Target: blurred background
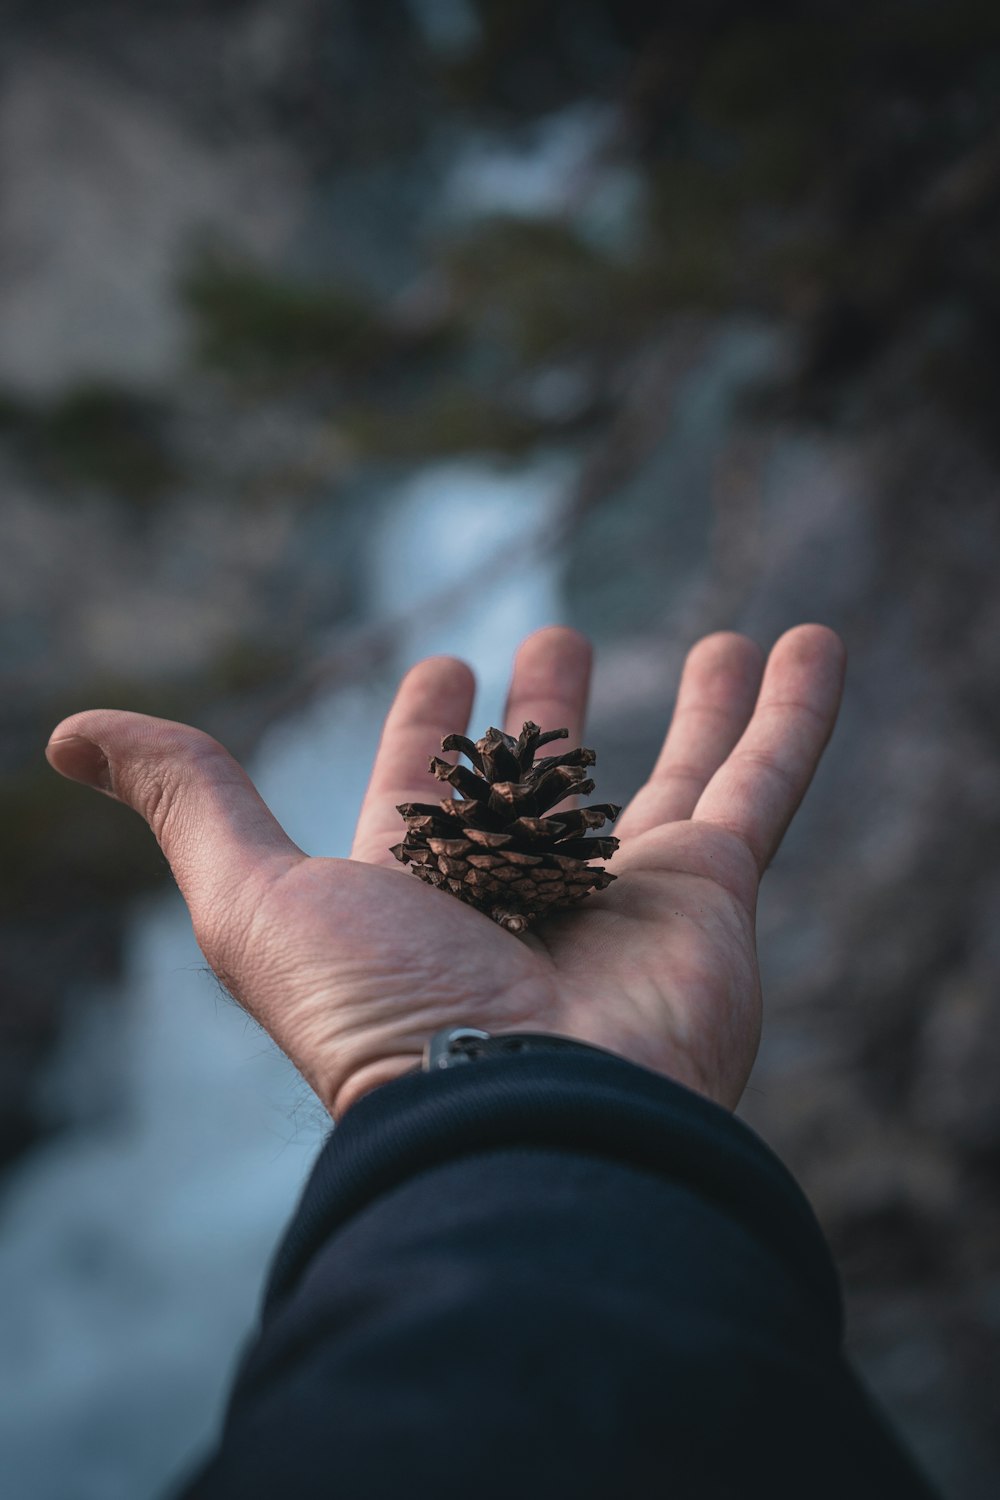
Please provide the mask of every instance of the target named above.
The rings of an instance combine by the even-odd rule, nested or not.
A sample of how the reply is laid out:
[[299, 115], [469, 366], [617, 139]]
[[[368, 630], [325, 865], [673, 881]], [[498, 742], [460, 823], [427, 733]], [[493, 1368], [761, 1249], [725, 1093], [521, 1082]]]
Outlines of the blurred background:
[[601, 797], [623, 801], [640, 785], [666, 729], [683, 653], [705, 631], [734, 627], [768, 647], [792, 623], [820, 619], [842, 632], [851, 654], [845, 711], [813, 790], [764, 887], [759, 928], [767, 1014], [761, 1054], [740, 1112], [793, 1169], [817, 1210], [844, 1279], [851, 1358], [900, 1433], [953, 1500], [995, 1496], [1000, 1480], [995, 1406], [1000, 1338], [999, 842], [1000, 8], [987, 2], [678, 0], [4, 0], [0, 90], [0, 598], [3, 864], [0, 868], [0, 1283], [4, 1290], [0, 1431], [7, 1493], [19, 1500], [154, 1500], [209, 1444], [270, 1256], [329, 1123], [308, 1089], [206, 971], [163, 859], [138, 817], [50, 773], [42, 749], [56, 721], [87, 706], [127, 708], [199, 724], [241, 757], [291, 836], [311, 853], [345, 855], [384, 713], [401, 672], [432, 650], [464, 655], [480, 678], [473, 733], [497, 721], [513, 649], [529, 630], [559, 620], [588, 632], [598, 649], [590, 728]]

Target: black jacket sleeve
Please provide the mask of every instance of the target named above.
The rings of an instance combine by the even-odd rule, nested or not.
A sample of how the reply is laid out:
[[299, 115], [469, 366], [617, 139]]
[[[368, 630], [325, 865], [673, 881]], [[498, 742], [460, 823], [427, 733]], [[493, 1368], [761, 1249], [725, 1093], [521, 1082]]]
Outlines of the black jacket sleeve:
[[415, 1072], [370, 1092], [352, 1107], [326, 1143], [272, 1267], [258, 1334], [241, 1362], [218, 1449], [177, 1500], [273, 1500], [295, 1497], [575, 1500], [743, 1500], [760, 1495], [772, 1500], [925, 1500], [933, 1494], [867, 1398], [842, 1354], [842, 1302], [834, 1265], [808, 1202], [779, 1160], [748, 1127], [700, 1095], [622, 1058], [595, 1052], [492, 1057], [434, 1075]]

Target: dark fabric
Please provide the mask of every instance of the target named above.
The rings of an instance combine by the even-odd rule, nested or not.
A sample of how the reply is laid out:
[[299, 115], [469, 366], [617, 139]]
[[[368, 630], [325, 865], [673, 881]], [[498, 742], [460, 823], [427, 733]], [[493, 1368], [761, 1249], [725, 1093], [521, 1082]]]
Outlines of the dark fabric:
[[273, 1264], [258, 1334], [241, 1363], [218, 1450], [180, 1493], [184, 1500], [258, 1500], [305, 1496], [360, 1500], [391, 1496], [597, 1500], [745, 1500], [749, 1496], [913, 1500], [934, 1495], [866, 1396], [842, 1355], [842, 1304], [836, 1271], [809, 1203], [779, 1160], [748, 1127], [698, 1094], [608, 1053], [491, 1057], [437, 1074], [413, 1073], [373, 1091], [353, 1106], [325, 1145]]

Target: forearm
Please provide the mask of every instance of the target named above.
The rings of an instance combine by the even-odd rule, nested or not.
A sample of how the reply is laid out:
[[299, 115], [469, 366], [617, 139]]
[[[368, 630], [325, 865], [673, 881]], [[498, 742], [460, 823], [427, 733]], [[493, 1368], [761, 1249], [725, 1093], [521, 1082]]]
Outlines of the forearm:
[[490, 1060], [442, 1074], [406, 1077], [362, 1099], [333, 1133], [278, 1257], [258, 1338], [241, 1370], [219, 1450], [184, 1500], [310, 1494], [327, 1485], [353, 1500], [406, 1493], [439, 1496], [563, 1495], [717, 1497], [732, 1495], [918, 1497], [930, 1493], [867, 1405], [842, 1357], [840, 1293], [828, 1253], [807, 1204], [777, 1159], [739, 1122], [687, 1089], [614, 1058], [542, 1056]]

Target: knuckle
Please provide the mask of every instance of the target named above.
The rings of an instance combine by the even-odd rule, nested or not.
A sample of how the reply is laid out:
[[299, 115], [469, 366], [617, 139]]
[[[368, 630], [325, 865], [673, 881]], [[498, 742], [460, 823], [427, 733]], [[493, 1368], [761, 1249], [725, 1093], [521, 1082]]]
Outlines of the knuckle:
[[186, 787], [192, 782], [214, 771], [223, 752], [221, 747], [208, 736], [200, 734], [196, 737], [186, 737], [182, 743], [168, 748], [155, 757], [138, 762], [132, 770], [129, 801], [145, 819], [161, 846], [171, 839], [173, 827], [183, 815]]
[[168, 840], [170, 826], [176, 817], [182, 780], [175, 766], [144, 767], [136, 777], [133, 789], [133, 804], [144, 818], [161, 846]]

